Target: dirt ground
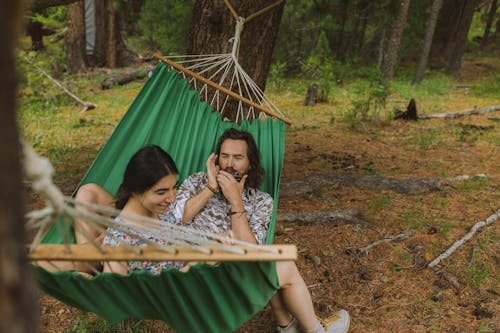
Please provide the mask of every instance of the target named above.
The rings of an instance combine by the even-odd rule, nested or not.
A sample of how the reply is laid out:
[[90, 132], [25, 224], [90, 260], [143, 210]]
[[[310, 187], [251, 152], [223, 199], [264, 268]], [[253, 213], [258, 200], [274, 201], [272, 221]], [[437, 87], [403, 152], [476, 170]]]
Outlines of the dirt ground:
[[[305, 175], [324, 172], [382, 176], [403, 179], [428, 177], [444, 179], [464, 175], [486, 175], [463, 181], [453, 181], [434, 191], [416, 195], [403, 194], [388, 190], [367, 189], [350, 186], [329, 186], [315, 189], [312, 193], [279, 200], [279, 213], [287, 212], [332, 211], [348, 208], [359, 210], [370, 226], [322, 221], [313, 224], [297, 223], [277, 224], [275, 243], [297, 244], [299, 254], [297, 264], [310, 290], [317, 313], [324, 317], [341, 308], [348, 310], [352, 318], [350, 332], [427, 332], [474, 333], [500, 332], [500, 255], [500, 234], [497, 222], [483, 229], [441, 264], [460, 283], [460, 290], [425, 266], [464, 234], [476, 223], [500, 210], [500, 156], [499, 111], [490, 113], [451, 120], [424, 120], [416, 122], [397, 121], [354, 128], [330, 125], [327, 121], [309, 126], [295, 125], [288, 130], [282, 183], [303, 179]], [[63, 332], [75, 325], [75, 321], [85, 315], [45, 295], [41, 295], [40, 332]], [[240, 333], [259, 333], [274, 332], [276, 324], [268, 307], [236, 331]], [[358, 253], [356, 249], [403, 231], [412, 231], [413, 235], [403, 241], [382, 243], [366, 253]], [[147, 324], [149, 332], [170, 332], [162, 323], [152, 322]], [[318, 115], [326, 117], [318, 107]]]

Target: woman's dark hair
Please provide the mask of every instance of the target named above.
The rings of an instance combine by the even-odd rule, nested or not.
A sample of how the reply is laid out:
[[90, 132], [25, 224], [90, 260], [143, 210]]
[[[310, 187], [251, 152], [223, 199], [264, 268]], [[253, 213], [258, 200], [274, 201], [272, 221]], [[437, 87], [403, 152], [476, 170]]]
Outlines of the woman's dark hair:
[[171, 156], [158, 146], [154, 145], [150, 145], [142, 148], [132, 156], [128, 163], [124, 174], [123, 181], [118, 190], [115, 206], [118, 209], [122, 209], [133, 194], [141, 194], [145, 192], [155, 185], [159, 180], [168, 175], [172, 174], [176, 175], [178, 170]]
[[228, 139], [237, 140], [244, 140], [247, 144], [247, 155], [250, 163], [249, 168], [247, 173], [248, 175], [245, 185], [251, 188], [257, 189], [260, 185], [264, 174], [264, 170], [260, 163], [260, 158], [258, 149], [255, 141], [252, 135], [248, 132], [230, 128], [223, 133], [219, 141], [216, 152], [217, 155], [220, 156], [220, 150], [223, 142]]

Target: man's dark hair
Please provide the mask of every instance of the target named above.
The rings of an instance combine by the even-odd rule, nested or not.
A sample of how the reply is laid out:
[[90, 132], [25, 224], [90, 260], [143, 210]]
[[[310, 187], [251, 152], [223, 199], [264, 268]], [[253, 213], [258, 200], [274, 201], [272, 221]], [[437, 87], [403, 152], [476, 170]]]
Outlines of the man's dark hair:
[[252, 135], [248, 132], [230, 128], [223, 133], [219, 141], [216, 152], [219, 157], [221, 148], [223, 142], [228, 139], [237, 140], [244, 140], [247, 144], [247, 155], [250, 163], [249, 168], [247, 174], [248, 176], [244, 186], [257, 189], [260, 185], [264, 174], [264, 170], [260, 163], [260, 158], [258, 149], [255, 141]]

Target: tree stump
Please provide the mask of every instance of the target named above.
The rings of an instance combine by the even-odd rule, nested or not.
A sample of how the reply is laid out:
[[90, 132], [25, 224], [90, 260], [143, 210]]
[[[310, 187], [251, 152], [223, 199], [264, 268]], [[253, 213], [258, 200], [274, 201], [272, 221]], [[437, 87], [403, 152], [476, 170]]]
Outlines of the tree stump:
[[409, 103], [405, 112], [403, 112], [395, 107], [394, 111], [395, 115], [394, 119], [413, 120], [418, 120], [417, 110], [416, 105], [416, 100], [412, 98]]
[[304, 103], [305, 106], [314, 106], [318, 101], [318, 85], [317, 83], [313, 83], [308, 86], [308, 87]]

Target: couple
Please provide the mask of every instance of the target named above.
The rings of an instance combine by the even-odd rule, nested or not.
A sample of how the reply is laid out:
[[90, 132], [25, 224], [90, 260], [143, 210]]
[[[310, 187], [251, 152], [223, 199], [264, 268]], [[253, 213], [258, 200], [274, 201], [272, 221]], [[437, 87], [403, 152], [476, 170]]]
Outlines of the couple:
[[[234, 238], [263, 245], [272, 213], [273, 203], [271, 196], [258, 190], [263, 174], [257, 146], [250, 133], [229, 128], [221, 137], [215, 154], [211, 154], [206, 162], [207, 172], [197, 173], [187, 178], [177, 191], [177, 169], [171, 157], [158, 146], [148, 146], [138, 151], [131, 159], [127, 166], [122, 183], [117, 194], [116, 207], [126, 212], [149, 217], [161, 217], [176, 202], [175, 209], [166, 213], [176, 217], [181, 223], [203, 231], [231, 234]], [[270, 302], [278, 323], [277, 332], [318, 332], [341, 333], [347, 332], [349, 325], [349, 314], [344, 310], [340, 310], [332, 317], [325, 321], [317, 320], [308, 289], [294, 262], [275, 262], [280, 288]], [[88, 184], [81, 187], [76, 195], [76, 199], [101, 204], [114, 201], [111, 195], [96, 184]], [[133, 268], [124, 264], [111, 262], [104, 267], [105, 271], [124, 273]], [[92, 231], [79, 224], [76, 229], [77, 242], [82, 243], [89, 242], [81, 235]], [[243, 175], [238, 181], [233, 174]], [[103, 243], [111, 243], [106, 236]], [[152, 265], [161, 265], [164, 263], [152, 263]]]

